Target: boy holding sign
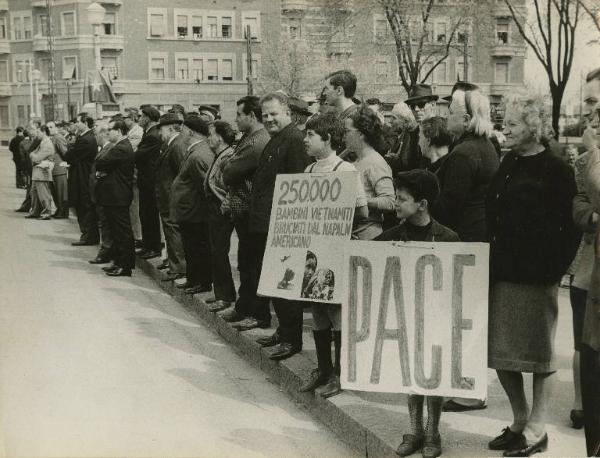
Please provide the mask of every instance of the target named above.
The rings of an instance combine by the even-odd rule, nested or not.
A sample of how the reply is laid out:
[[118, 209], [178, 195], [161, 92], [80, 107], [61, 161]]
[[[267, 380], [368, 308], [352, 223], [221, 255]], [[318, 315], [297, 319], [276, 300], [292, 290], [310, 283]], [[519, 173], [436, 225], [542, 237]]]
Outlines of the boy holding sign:
[[[417, 169], [412, 171], [398, 174], [395, 179], [396, 197], [395, 207], [397, 216], [402, 223], [382, 233], [374, 240], [381, 241], [402, 241], [459, 242], [459, 236], [450, 229], [436, 222], [429, 214], [429, 210], [434, 204], [440, 192], [438, 180], [433, 173]], [[401, 456], [407, 456], [421, 449], [424, 458], [436, 457], [441, 455], [441, 438], [439, 432], [439, 423], [442, 411], [443, 397], [435, 396], [408, 395], [408, 406], [411, 425], [411, 433], [403, 435], [403, 440], [396, 452]], [[425, 399], [427, 400], [428, 417], [426, 428], [423, 427], [423, 407]]]
[[[316, 348], [318, 368], [313, 371], [309, 380], [299, 388], [301, 392], [311, 391], [318, 387], [323, 386], [319, 393], [324, 397], [330, 397], [340, 392], [340, 379], [341, 323], [341, 304], [315, 303], [312, 305], [313, 325], [313, 334]], [[304, 142], [307, 154], [317, 160], [304, 170], [308, 173], [351, 172], [357, 172], [356, 167], [336, 156], [336, 150], [342, 143], [344, 131], [341, 123], [334, 113], [325, 113], [312, 118], [307, 122]], [[356, 173], [357, 183], [357, 195], [354, 219], [364, 219], [368, 217], [367, 201], [359, 174]], [[308, 282], [309, 286], [317, 277], [317, 259], [313, 253], [307, 260], [306, 271], [312, 273], [312, 277]], [[335, 364], [331, 361], [331, 339], [333, 333]]]

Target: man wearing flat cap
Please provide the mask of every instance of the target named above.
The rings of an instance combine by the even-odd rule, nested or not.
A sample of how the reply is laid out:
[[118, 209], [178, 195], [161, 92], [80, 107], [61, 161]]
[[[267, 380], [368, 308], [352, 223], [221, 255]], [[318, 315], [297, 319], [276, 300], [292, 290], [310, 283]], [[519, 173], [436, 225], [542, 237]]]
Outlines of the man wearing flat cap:
[[167, 261], [169, 269], [166, 280], [176, 280], [185, 276], [185, 258], [179, 226], [170, 218], [170, 208], [171, 186], [180, 169], [186, 154], [189, 138], [182, 133], [182, 120], [177, 113], [168, 113], [160, 117], [158, 126], [163, 145], [161, 153], [158, 158], [156, 166], [156, 196], [158, 209], [162, 223], [167, 251]]
[[138, 174], [137, 179], [139, 191], [139, 212], [142, 237], [142, 245], [137, 254], [144, 259], [148, 259], [160, 256], [161, 250], [160, 219], [156, 201], [156, 183], [155, 170], [162, 144], [158, 124], [161, 115], [156, 108], [148, 105], [142, 107], [139, 122], [140, 127], [144, 129], [144, 133], [135, 153], [135, 162]]
[[210, 124], [211, 123], [220, 118], [218, 110], [212, 106], [208, 105], [200, 105], [198, 109], [201, 119]]
[[288, 104], [291, 113], [292, 121], [296, 128], [304, 132], [306, 122], [312, 114], [309, 110], [309, 106], [307, 102], [299, 98], [295, 97], [290, 97], [288, 100]]

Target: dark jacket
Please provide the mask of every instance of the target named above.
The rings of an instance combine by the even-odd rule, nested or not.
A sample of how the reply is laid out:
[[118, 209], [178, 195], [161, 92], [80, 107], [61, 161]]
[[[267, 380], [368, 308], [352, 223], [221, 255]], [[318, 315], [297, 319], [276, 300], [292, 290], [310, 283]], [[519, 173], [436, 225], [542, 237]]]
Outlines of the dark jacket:
[[457, 232], [461, 240], [467, 242], [481, 242], [486, 241], [485, 199], [489, 185], [499, 165], [499, 160], [496, 152], [491, 142], [485, 137], [479, 137], [467, 132], [451, 148], [450, 153], [440, 159], [430, 166], [430, 170], [437, 174], [440, 184], [440, 195], [432, 210], [432, 215], [442, 224]]
[[407, 171], [423, 167], [424, 158], [419, 145], [419, 127], [412, 131], [404, 131], [395, 137], [395, 141], [391, 145], [384, 157], [390, 166], [394, 176], [399, 172]]
[[149, 128], [144, 134], [135, 153], [135, 163], [138, 174], [137, 178], [139, 187], [145, 186], [143, 185], [153, 186], [155, 182], [156, 172], [156, 165], [161, 149], [163, 143], [159, 133], [159, 127], [156, 125]]
[[280, 174], [302, 173], [311, 161], [310, 157], [306, 154], [303, 142], [304, 134], [292, 124], [290, 124], [273, 136], [262, 152], [253, 180], [252, 192], [250, 201], [249, 222], [250, 231], [258, 233], [268, 233], [268, 230], [276, 176]]
[[20, 161], [19, 146], [22, 141], [25, 137], [21, 135], [16, 135], [16, 136], [12, 138], [9, 144], [9, 150], [12, 154], [13, 161], [14, 161], [17, 166], [17, 168], [20, 168]]
[[[429, 231], [424, 241], [431, 242], [459, 242], [460, 240], [458, 235], [448, 227], [442, 225], [432, 218], [432, 223]], [[407, 233], [406, 227], [404, 224], [400, 224], [387, 230], [382, 233], [373, 240], [377, 241], [411, 241]]]
[[490, 242], [490, 273], [492, 281], [505, 281], [528, 284], [552, 284], [558, 282], [572, 261], [579, 245], [580, 236], [572, 217], [572, 201], [577, 192], [573, 171], [569, 166], [546, 150], [538, 155], [522, 157], [509, 153], [503, 160], [490, 186], [486, 204], [488, 229]]
[[125, 206], [129, 207], [133, 198], [134, 153], [131, 142], [126, 138], [117, 143], [104, 154], [100, 155], [94, 163], [98, 177], [96, 188], [96, 197], [97, 203], [103, 206]]
[[173, 140], [170, 145], [164, 144], [156, 163], [156, 189], [157, 207], [160, 214], [167, 215], [170, 213], [170, 202], [171, 186], [173, 181], [180, 171], [181, 165], [186, 154], [189, 140], [189, 136], [179, 133]]
[[208, 171], [214, 160], [214, 155], [208, 144], [208, 140], [204, 139], [197, 143], [192, 142], [181, 165], [179, 173], [172, 183], [170, 199], [170, 219], [177, 223], [195, 223], [208, 221], [208, 203], [206, 194], [204, 184]]
[[95, 161], [99, 158], [108, 153], [108, 152], [115, 144], [108, 142], [103, 146], [99, 147], [99, 151], [96, 157], [96, 159], [92, 165], [90, 174], [89, 185], [89, 192], [91, 200], [95, 205], [97, 202], [96, 194], [96, 190], [98, 179], [96, 176], [96, 168]]
[[62, 165], [61, 165], [64, 161], [65, 156], [68, 149], [68, 142], [61, 134], [56, 134], [50, 137], [55, 149], [55, 153], [53, 157], [54, 167], [52, 171], [52, 175], [54, 176], [67, 175], [67, 167]]
[[33, 175], [32, 174], [32, 168], [33, 166], [30, 157], [30, 152], [36, 149], [40, 142], [37, 138], [32, 140], [30, 137], [26, 137], [20, 142], [19, 147], [20, 166], [22, 171], [29, 176]]
[[98, 148], [95, 135], [91, 129], [84, 134], [77, 137], [74, 143], [70, 145], [65, 155], [65, 160], [69, 163], [68, 184], [68, 191], [69, 201], [71, 205], [76, 207], [91, 201], [89, 190], [89, 182], [92, 164], [98, 152]]

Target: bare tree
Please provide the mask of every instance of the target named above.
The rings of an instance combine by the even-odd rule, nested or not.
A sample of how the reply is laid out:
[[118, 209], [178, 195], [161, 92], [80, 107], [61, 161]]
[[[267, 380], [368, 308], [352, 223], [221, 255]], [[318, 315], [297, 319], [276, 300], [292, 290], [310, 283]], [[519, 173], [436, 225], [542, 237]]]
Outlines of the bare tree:
[[589, 17], [596, 28], [600, 33], [600, 3], [596, 0], [579, 0], [581, 7]]
[[559, 122], [561, 105], [566, 87], [571, 73], [576, 43], [575, 33], [581, 16], [582, 4], [581, 0], [533, 0], [534, 14], [533, 20], [528, 20], [526, 11], [518, 10], [515, 6], [513, 0], [504, 0], [507, 5], [518, 30], [543, 67], [547, 75], [552, 99], [552, 122], [556, 138], [559, 134]]
[[454, 17], [448, 28], [444, 37], [433, 37], [432, 11], [434, 7], [434, 0], [425, 0], [420, 3], [409, 0], [376, 0], [383, 10], [390, 27], [395, 42], [400, 80], [407, 93], [418, 84], [426, 81], [436, 68], [444, 62], [450, 54], [452, 48], [457, 47], [457, 37], [461, 27], [468, 25], [468, 17], [455, 10]]

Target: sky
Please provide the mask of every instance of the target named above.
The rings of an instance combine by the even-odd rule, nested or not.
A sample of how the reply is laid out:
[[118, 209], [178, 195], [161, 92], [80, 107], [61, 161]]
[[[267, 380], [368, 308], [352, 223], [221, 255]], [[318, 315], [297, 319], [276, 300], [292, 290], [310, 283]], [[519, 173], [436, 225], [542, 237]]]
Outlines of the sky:
[[[569, 103], [578, 104], [580, 91], [580, 82], [590, 70], [600, 67], [600, 44], [586, 44], [591, 40], [595, 38], [600, 39], [600, 34], [593, 24], [590, 18], [584, 15], [583, 21], [579, 25], [576, 31], [576, 41], [575, 54], [571, 73], [565, 94], [564, 103], [569, 104]], [[549, 94], [548, 83], [548, 78], [544, 69], [534, 53], [528, 48], [525, 69], [526, 81], [534, 88], [539, 87]], [[530, 15], [534, 12], [530, 10]]]

